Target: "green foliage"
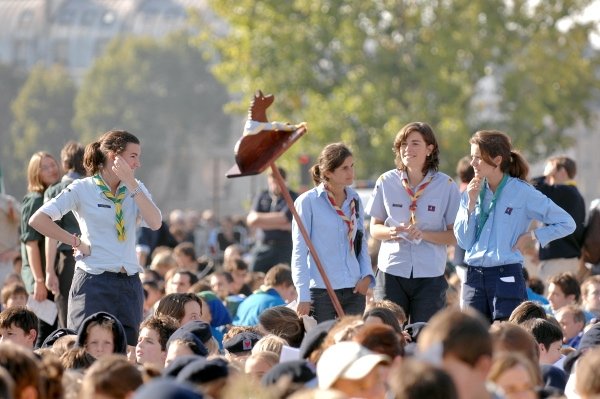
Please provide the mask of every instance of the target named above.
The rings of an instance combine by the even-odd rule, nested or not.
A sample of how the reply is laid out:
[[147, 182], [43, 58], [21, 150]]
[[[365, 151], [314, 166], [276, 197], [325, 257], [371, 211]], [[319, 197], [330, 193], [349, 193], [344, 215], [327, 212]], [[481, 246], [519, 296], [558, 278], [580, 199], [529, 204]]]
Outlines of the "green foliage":
[[[393, 167], [392, 141], [397, 131], [406, 123], [417, 120], [429, 122], [433, 126], [442, 148], [442, 168], [452, 174], [457, 160], [469, 151], [468, 138], [479, 128], [501, 129], [511, 135], [516, 146], [536, 158], [571, 143], [564, 131], [578, 120], [588, 120], [587, 106], [599, 82], [593, 76], [599, 65], [598, 53], [589, 48], [588, 36], [593, 26], [576, 24], [569, 30], [557, 29], [565, 19], [580, 12], [592, 0], [547, 0], [538, 2], [493, 0], [379, 0], [360, 2], [352, 0], [211, 0], [211, 6], [227, 25], [226, 35], [216, 35], [199, 23], [198, 42], [209, 49], [206, 54], [218, 62], [212, 71], [217, 78], [242, 100], [229, 106], [232, 111], [243, 111], [256, 88], [277, 95], [268, 119], [293, 122], [308, 121], [309, 134], [292, 148], [292, 154], [304, 152], [315, 156], [325, 143], [342, 140], [355, 149], [359, 177], [372, 178]], [[481, 94], [481, 82], [495, 82], [498, 99], [495, 103]]]
[[66, 141], [75, 138], [70, 125], [73, 114], [73, 102], [76, 90], [75, 86], [64, 69], [58, 66], [50, 68], [37, 66], [30, 73], [11, 107], [14, 119], [10, 130], [11, 142], [10, 150], [14, 158], [14, 168], [7, 168], [6, 174], [13, 179], [24, 179], [26, 167], [32, 154], [37, 151], [43, 150], [49, 152], [58, 158], [60, 150]]
[[168, 185], [169, 195], [185, 198], [190, 176], [193, 171], [189, 166], [198, 166], [192, 149], [201, 146], [207, 148], [229, 142], [229, 117], [225, 116], [222, 107], [228, 101], [226, 91], [212, 76], [199, 50], [189, 42], [189, 35], [184, 32], [178, 32], [161, 41], [148, 38], [118, 38], [109, 44], [103, 56], [96, 61], [85, 77], [76, 99], [76, 111], [74, 125], [88, 143], [102, 133], [112, 129], [125, 129], [139, 137], [142, 143], [142, 168], [139, 176], [148, 182], [157, 179], [172, 179]]

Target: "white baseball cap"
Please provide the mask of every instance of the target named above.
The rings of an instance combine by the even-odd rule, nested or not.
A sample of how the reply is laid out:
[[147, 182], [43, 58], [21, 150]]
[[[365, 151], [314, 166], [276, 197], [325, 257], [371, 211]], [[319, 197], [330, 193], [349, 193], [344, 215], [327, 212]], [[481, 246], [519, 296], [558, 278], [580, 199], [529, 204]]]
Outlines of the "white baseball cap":
[[388, 364], [392, 361], [389, 356], [373, 352], [355, 342], [348, 341], [344, 341], [333, 345], [325, 350], [321, 356], [317, 364], [317, 370], [318, 384], [319, 388], [324, 389], [330, 388], [339, 378], [343, 378], [353, 380], [357, 380], [363, 378], [369, 374], [375, 366], [382, 362]]

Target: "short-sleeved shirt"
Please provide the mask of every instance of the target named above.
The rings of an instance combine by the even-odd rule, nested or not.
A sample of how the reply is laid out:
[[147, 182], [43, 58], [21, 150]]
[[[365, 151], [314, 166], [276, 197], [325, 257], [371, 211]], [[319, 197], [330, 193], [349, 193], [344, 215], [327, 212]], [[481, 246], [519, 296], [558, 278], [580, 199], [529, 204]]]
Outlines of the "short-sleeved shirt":
[[[252, 208], [253, 211], [261, 213], [276, 212], [285, 212], [288, 219], [291, 222], [293, 218], [291, 213], [283, 196], [276, 196], [274, 200], [269, 191], [265, 190], [255, 198]], [[264, 230], [264, 241], [282, 241], [291, 243], [292, 241], [291, 231], [271, 229], [273, 230]], [[289, 191], [292, 200], [295, 201], [298, 196], [294, 191]]]
[[[134, 198], [127, 195], [122, 202], [123, 217], [125, 224], [126, 239], [122, 241], [118, 240], [115, 224], [115, 204], [107, 198], [93, 181], [92, 177], [88, 177], [73, 182], [56, 197], [47, 202], [41, 207], [41, 211], [47, 214], [54, 220], [58, 220], [72, 210], [78, 222], [81, 230], [82, 238], [91, 244], [91, 255], [77, 261], [76, 266], [91, 274], [99, 274], [106, 271], [113, 272], [119, 272], [122, 266], [130, 275], [143, 271], [136, 258], [136, 227], [140, 213]], [[151, 200], [150, 194], [142, 182], [138, 181], [142, 191]]]
[[[64, 175], [61, 181], [49, 187], [44, 193], [44, 203], [55, 197], [71, 183], [76, 179], [70, 175]], [[71, 211], [61, 219], [56, 222], [60, 227], [72, 234], [79, 236], [81, 233], [77, 220]], [[59, 243], [58, 250], [63, 251], [72, 251], [72, 246], [64, 243]]]
[[29, 192], [24, 196], [21, 206], [21, 232], [20, 236], [21, 246], [22, 268], [22, 274], [26, 289], [29, 293], [33, 293], [33, 284], [34, 286], [33, 274], [29, 271], [30, 267], [30, 261], [29, 261], [26, 248], [25, 243], [33, 241], [37, 243], [39, 249], [42, 268], [42, 272], [44, 270], [45, 260], [45, 237], [36, 230], [31, 227], [28, 222], [30, 217], [43, 205], [43, 198], [42, 194], [35, 192]]
[[[441, 276], [444, 272], [447, 258], [446, 245], [436, 244], [424, 240], [417, 244], [402, 239], [398, 240], [382, 240], [378, 258], [378, 268], [389, 274], [405, 278], [415, 277], [420, 278]], [[458, 186], [449, 176], [441, 172], [429, 171], [420, 184], [432, 179], [418, 199], [415, 213], [418, 229], [425, 231], [445, 231], [449, 225], [453, 224], [459, 207], [460, 197]], [[377, 181], [370, 199], [366, 207], [365, 212], [375, 218], [384, 221], [390, 217], [399, 222], [407, 223], [410, 219], [410, 211], [411, 199], [402, 184], [402, 179], [407, 177], [406, 172], [395, 169], [382, 174]]]

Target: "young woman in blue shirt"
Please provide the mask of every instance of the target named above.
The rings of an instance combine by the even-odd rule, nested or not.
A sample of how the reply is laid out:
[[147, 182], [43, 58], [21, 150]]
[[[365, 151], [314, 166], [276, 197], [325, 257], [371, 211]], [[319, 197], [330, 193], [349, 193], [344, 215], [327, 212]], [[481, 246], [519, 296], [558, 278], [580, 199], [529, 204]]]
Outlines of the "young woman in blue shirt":
[[[535, 239], [543, 246], [555, 239], [566, 236], [574, 231], [575, 224], [571, 216], [526, 181], [529, 168], [524, 158], [512, 149], [511, 140], [505, 133], [493, 131], [478, 131], [470, 140], [472, 162], [475, 174], [463, 195], [454, 227], [458, 245], [466, 251], [467, 276], [462, 285], [463, 304], [477, 309], [491, 321], [508, 319], [514, 308], [526, 298], [526, 288], [522, 271], [523, 259], [521, 249]], [[529, 231], [532, 220], [542, 221], [543, 226]]]
[[[295, 202], [295, 207], [301, 220], [309, 235], [326, 274], [345, 314], [362, 314], [364, 310], [367, 290], [374, 280], [371, 264], [367, 249], [366, 235], [357, 235], [357, 231], [363, 230], [363, 214], [359, 196], [350, 186], [354, 179], [354, 163], [351, 151], [342, 143], [328, 144], [322, 151], [317, 164], [311, 168], [312, 177], [316, 187], [300, 195]], [[295, 220], [292, 226], [293, 248], [291, 264], [293, 278], [298, 294], [298, 303], [297, 312], [300, 316], [307, 315], [311, 312], [318, 322], [336, 318], [336, 310], [326, 290], [324, 283]], [[357, 257], [354, 246], [355, 239], [361, 239], [361, 250]]]

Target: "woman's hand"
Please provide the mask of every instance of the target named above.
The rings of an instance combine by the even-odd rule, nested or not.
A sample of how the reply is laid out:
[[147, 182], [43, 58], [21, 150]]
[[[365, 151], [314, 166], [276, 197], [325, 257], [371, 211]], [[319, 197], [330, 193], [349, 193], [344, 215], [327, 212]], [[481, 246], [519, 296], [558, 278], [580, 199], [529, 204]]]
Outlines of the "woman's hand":
[[47, 299], [48, 293], [44, 281], [40, 279], [40, 280], [35, 282], [34, 287], [34, 299], [39, 302], [41, 302]]
[[91, 255], [91, 245], [86, 242], [82, 239], [79, 246], [73, 248], [76, 259], [81, 258], [83, 258]]
[[59, 281], [57, 276], [55, 272], [47, 272], [45, 282], [45, 287], [54, 294], [56, 295], [59, 291]]
[[469, 212], [474, 209], [484, 180], [476, 175], [469, 183], [466, 189], [469, 199], [468, 208]]
[[311, 302], [299, 302], [297, 306], [296, 313], [297, 311], [298, 316], [300, 316], [309, 315], [311, 304]]
[[362, 295], [366, 295], [368, 292], [369, 286], [371, 281], [371, 277], [370, 276], [366, 276], [362, 278], [362, 279], [358, 281], [354, 288], [353, 293], [358, 293]]
[[408, 234], [408, 238], [413, 241], [420, 240], [422, 240], [423, 236], [423, 232], [414, 224], [410, 224], [406, 229], [406, 233]]
[[135, 179], [134, 172], [121, 155], [116, 155], [112, 168], [112, 170], [117, 176], [128, 188], [133, 189], [137, 186]]

